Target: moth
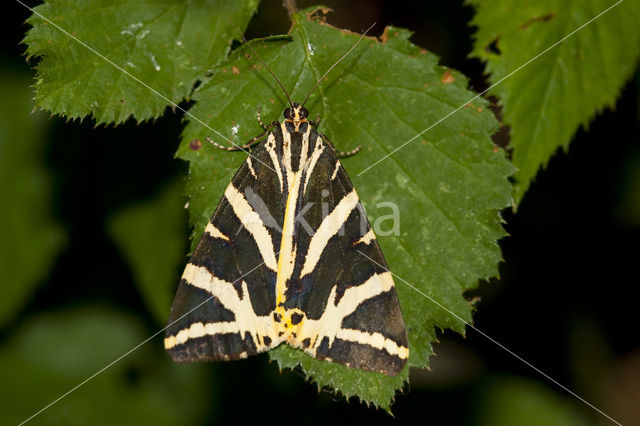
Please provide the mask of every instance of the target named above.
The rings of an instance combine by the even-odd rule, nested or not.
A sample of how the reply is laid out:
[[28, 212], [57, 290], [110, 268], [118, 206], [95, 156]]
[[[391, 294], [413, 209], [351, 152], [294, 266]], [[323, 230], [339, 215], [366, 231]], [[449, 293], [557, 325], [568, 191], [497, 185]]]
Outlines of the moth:
[[337, 152], [327, 137], [316, 130], [304, 105], [313, 91], [329, 72], [357, 46], [366, 33], [319, 79], [302, 104], [293, 102], [281, 82], [247, 42], [254, 54], [272, 74], [286, 95], [290, 106], [284, 110], [284, 122], [274, 121], [265, 127], [258, 114], [258, 119], [265, 132], [241, 147], [218, 147], [230, 150], [254, 147], [229, 184], [184, 271], [172, 306], [164, 344], [171, 357], [178, 362], [206, 360], [235, 360], [288, 344], [320, 360], [331, 361], [351, 367], [394, 375], [398, 374], [406, 364], [409, 354], [407, 335], [394, 282], [356, 192], [337, 156], [355, 154]]

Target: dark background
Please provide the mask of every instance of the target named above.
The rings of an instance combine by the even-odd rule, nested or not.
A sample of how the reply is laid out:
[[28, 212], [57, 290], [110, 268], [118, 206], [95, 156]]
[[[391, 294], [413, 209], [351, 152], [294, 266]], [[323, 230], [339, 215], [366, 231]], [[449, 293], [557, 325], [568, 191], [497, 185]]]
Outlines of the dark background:
[[[501, 242], [505, 262], [500, 266], [501, 278], [484, 284], [467, 296], [481, 298], [475, 318], [476, 327], [625, 425], [640, 425], [640, 334], [637, 330], [637, 299], [640, 223], [639, 77], [625, 86], [614, 111], [604, 111], [593, 120], [589, 129], [577, 132], [568, 154], [558, 153], [530, 188], [517, 212], [504, 211], [509, 237]], [[366, 423], [419, 422], [425, 424], [498, 424], [499, 412], [504, 412], [504, 424], [530, 424], [529, 412], [559, 409], [579, 424], [613, 424], [501, 348], [470, 328], [466, 337], [443, 331], [430, 371], [412, 371], [411, 383], [395, 400], [393, 416], [318, 389], [296, 372], [279, 373], [264, 355], [240, 362], [209, 366], [215, 397], [200, 423], [286, 422], [291, 423], [361, 422]], [[0, 346], [10, 340], [13, 329], [39, 312], [62, 311], [95, 302], [124, 310], [142, 320], [148, 336], [158, 330], [133, 283], [132, 272], [104, 228], [106, 219], [119, 209], [153, 196], [161, 187], [185, 175], [186, 165], [173, 157], [182, 127], [180, 114], [169, 111], [160, 120], [139, 125], [131, 122], [119, 127], [95, 127], [91, 120], [68, 122], [59, 117], [50, 118], [43, 157], [51, 175], [55, 217], [67, 234], [67, 243], [49, 273], [16, 317], [0, 330]], [[376, 21], [375, 33], [379, 36], [387, 23], [414, 30], [413, 42], [441, 56], [441, 63], [469, 75], [472, 89], [482, 91], [487, 85], [481, 62], [469, 58], [473, 31], [468, 25], [474, 11], [458, 2], [336, 1], [323, 2], [335, 10], [327, 19], [334, 25], [360, 32]], [[5, 71], [30, 76], [36, 61], [25, 62], [25, 46], [19, 44], [28, 28], [24, 23], [30, 12], [15, 2], [3, 2], [0, 64]], [[289, 24], [280, 0], [265, 0], [250, 25], [246, 38], [286, 32]], [[99, 277], [88, 286], [81, 276], [99, 269]], [[156, 356], [163, 356], [160, 337], [146, 344], [156, 346]], [[31, 403], [34, 412], [50, 401], [36, 399]], [[2, 383], [3, 392], [10, 392], [12, 383]], [[126, 413], [122, 413], [122, 424], [128, 424]], [[301, 8], [315, 3], [299, 1]], [[107, 359], [117, 358], [121, 353], [113, 352]], [[48, 425], [45, 411], [40, 422]]]

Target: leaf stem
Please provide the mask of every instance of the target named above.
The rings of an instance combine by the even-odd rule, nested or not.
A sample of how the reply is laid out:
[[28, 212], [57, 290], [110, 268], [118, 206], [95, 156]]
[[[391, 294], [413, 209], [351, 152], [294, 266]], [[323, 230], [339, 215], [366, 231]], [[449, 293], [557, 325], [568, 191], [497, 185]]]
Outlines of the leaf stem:
[[293, 22], [293, 16], [298, 10], [295, 0], [283, 0], [283, 5], [287, 10], [290, 18]]

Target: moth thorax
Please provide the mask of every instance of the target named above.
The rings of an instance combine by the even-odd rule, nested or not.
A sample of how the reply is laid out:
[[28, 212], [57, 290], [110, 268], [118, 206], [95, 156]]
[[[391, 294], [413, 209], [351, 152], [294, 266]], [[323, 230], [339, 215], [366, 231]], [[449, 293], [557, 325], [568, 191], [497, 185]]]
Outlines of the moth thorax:
[[294, 102], [290, 108], [285, 109], [283, 114], [286, 120], [291, 122], [297, 123], [305, 121], [308, 116], [308, 110], [306, 109], [298, 103]]

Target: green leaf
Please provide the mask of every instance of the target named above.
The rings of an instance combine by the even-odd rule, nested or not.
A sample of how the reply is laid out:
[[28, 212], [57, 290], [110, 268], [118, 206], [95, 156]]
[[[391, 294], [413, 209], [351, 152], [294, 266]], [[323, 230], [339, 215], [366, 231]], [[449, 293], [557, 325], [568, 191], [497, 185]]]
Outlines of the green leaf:
[[[190, 94], [195, 82], [205, 76], [206, 71], [224, 59], [238, 28], [242, 31], [257, 8], [258, 0], [235, 1], [217, 0], [150, 0], [142, 2], [135, 0], [51, 0], [35, 8], [36, 12], [27, 20], [32, 26], [25, 39], [28, 56], [43, 56], [37, 67], [36, 103], [40, 107], [71, 118], [81, 118], [91, 114], [98, 123], [120, 123], [132, 116], [140, 121], [160, 116], [170, 103], [178, 103]], [[156, 94], [121, 70], [127, 72], [160, 94]], [[75, 37], [79, 42], [62, 32], [61, 28]], [[99, 57], [97, 53], [107, 58], [112, 64]]]
[[[596, 113], [606, 107], [613, 107], [623, 85], [632, 75], [640, 53], [640, 1], [624, 1], [561, 43], [504, 80], [491, 91], [500, 98], [505, 123], [511, 127], [512, 162], [517, 167], [515, 197], [519, 203], [540, 168], [546, 166], [549, 160], [560, 147], [567, 149], [572, 137], [580, 126], [585, 126]], [[478, 27], [473, 55], [486, 61], [491, 83], [495, 83], [614, 4], [611, 0], [576, 1], [568, 0], [517, 1], [513, 0], [486, 1], [482, 0], [467, 0], [478, 9], [472, 24]]]
[[[483, 99], [464, 108], [361, 176], [360, 172], [471, 98], [474, 94], [466, 89], [467, 80], [458, 72], [439, 66], [437, 57], [410, 43], [408, 30], [388, 27], [382, 42], [368, 37], [329, 75], [307, 104], [312, 119], [318, 114], [322, 117], [320, 128], [340, 150], [348, 150], [362, 144], [362, 152], [343, 161], [366, 208], [390, 267], [398, 275], [466, 321], [471, 321], [472, 306], [461, 296], [465, 290], [475, 287], [479, 279], [495, 276], [501, 256], [497, 241], [504, 235], [498, 211], [512, 202], [508, 176], [513, 172], [502, 151], [495, 147], [490, 139], [498, 124]], [[247, 48], [243, 47], [232, 53], [229, 60], [213, 71], [213, 75], [193, 96], [197, 102], [191, 110], [194, 115], [238, 144], [262, 132], [255, 118], [257, 108], [261, 107], [265, 121], [280, 118], [287, 101], [275, 81]], [[253, 46], [279, 77], [294, 99], [301, 101], [318, 78], [357, 41], [359, 35], [339, 30], [309, 17], [317, 15], [314, 8], [298, 13], [290, 37], [276, 37], [252, 42]], [[191, 163], [187, 186], [195, 243], [214, 210], [226, 186], [246, 155], [221, 151], [205, 141], [206, 136], [225, 142], [193, 120], [185, 129], [178, 155]], [[305, 373], [321, 387], [329, 386], [349, 397], [356, 394], [363, 400], [388, 409], [393, 396], [408, 376], [408, 368], [398, 378], [357, 370], [310, 358], [300, 351], [281, 346], [270, 354], [282, 367], [292, 368], [299, 363]], [[436, 326], [464, 332], [464, 325], [460, 319], [418, 294], [400, 279], [395, 280], [409, 334], [412, 366], [427, 367]], [[400, 235], [383, 236], [375, 222], [392, 212], [387, 202], [395, 203], [400, 212]]]
[[51, 203], [51, 178], [43, 160], [46, 140], [47, 118], [45, 113], [41, 112], [29, 115], [33, 108], [32, 93], [29, 87], [29, 77], [3, 72], [0, 76], [0, 160], [0, 212], [0, 270], [2, 274], [2, 284], [0, 288], [0, 326], [12, 320], [22, 307], [38, 283], [45, 278], [65, 240], [65, 235], [59, 224], [54, 220]]
[[[151, 332], [145, 329], [136, 321], [120, 312], [97, 306], [46, 313], [22, 323], [0, 349], [0, 375], [10, 390], [3, 394], [3, 423], [17, 425], [149, 337]], [[131, 425], [149, 424], [156, 425], [197, 424], [203, 422], [202, 416], [215, 400], [211, 394], [213, 387], [205, 365], [174, 365], [163, 352], [161, 338], [156, 338], [114, 363], [76, 391], [66, 396], [28, 423], [34, 425], [44, 424]]]
[[553, 426], [575, 426], [588, 424], [587, 419], [583, 417], [575, 405], [577, 403], [542, 386], [538, 382], [512, 377], [499, 377], [487, 382], [478, 396], [474, 413], [475, 424], [479, 426], [509, 426], [513, 425], [526, 426], [536, 426], [540, 425]]
[[136, 283], [155, 319], [161, 324], [166, 323], [184, 257], [186, 245], [184, 239], [186, 228], [186, 218], [182, 193], [183, 189], [183, 182], [178, 182], [165, 189], [152, 200], [126, 208], [118, 213], [108, 221], [108, 231], [131, 266]]
[[347, 400], [355, 396], [368, 405], [382, 408], [391, 413], [391, 405], [397, 391], [403, 388], [404, 384], [409, 378], [409, 367], [407, 366], [396, 376], [390, 377], [378, 372], [366, 372], [362, 370], [350, 368], [336, 363], [317, 360], [301, 351], [286, 345], [281, 345], [269, 353], [271, 359], [277, 362], [280, 369], [287, 368], [293, 370], [300, 367], [307, 377], [317, 384], [319, 390], [323, 389], [335, 392], [337, 394], [341, 393]]

